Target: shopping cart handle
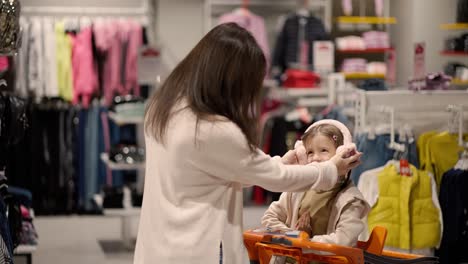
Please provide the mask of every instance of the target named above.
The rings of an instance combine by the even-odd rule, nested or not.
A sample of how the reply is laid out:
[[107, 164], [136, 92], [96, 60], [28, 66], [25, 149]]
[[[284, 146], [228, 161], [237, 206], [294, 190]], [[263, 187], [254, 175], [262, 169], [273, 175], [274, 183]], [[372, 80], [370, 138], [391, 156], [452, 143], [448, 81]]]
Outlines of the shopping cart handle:
[[257, 243], [263, 243], [280, 245], [288, 247], [302, 248], [330, 253], [338, 255], [351, 256], [355, 259], [354, 263], [360, 263], [363, 259], [363, 253], [361, 249], [341, 246], [337, 245], [314, 242], [310, 241], [308, 234], [305, 232], [301, 232], [287, 235], [286, 232], [275, 232], [267, 230], [249, 230], [244, 233], [244, 243], [248, 251], [250, 260], [253, 261], [258, 261], [259, 257], [256, 249]]

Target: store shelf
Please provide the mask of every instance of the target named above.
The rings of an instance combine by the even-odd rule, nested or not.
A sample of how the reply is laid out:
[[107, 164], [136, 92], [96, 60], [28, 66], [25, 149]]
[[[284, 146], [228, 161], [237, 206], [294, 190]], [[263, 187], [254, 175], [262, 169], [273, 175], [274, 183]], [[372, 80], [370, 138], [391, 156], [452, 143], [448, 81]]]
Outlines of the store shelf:
[[37, 250], [37, 246], [35, 245], [20, 245], [14, 249], [14, 254], [30, 254], [36, 251]]
[[468, 56], [468, 52], [460, 51], [441, 51], [440, 54], [446, 56]]
[[110, 160], [108, 154], [106, 153], [101, 153], [100, 157], [103, 162], [112, 170], [137, 170], [144, 169], [145, 167], [145, 163], [129, 164], [122, 164], [116, 163]]
[[298, 99], [297, 104], [297, 106], [306, 107], [325, 107], [329, 105], [330, 103], [328, 99], [328, 98], [313, 98], [308, 97], [310, 98], [302, 98]]
[[442, 24], [440, 27], [445, 30], [468, 30], [468, 23], [453, 23], [449, 24]]
[[396, 24], [397, 22], [396, 18], [394, 17], [376, 17], [356, 16], [341, 16], [337, 18], [337, 22], [341, 24]]
[[453, 85], [457, 85], [461, 86], [468, 85], [468, 80], [453, 79], [452, 82]]
[[143, 116], [131, 117], [123, 116], [111, 111], [108, 114], [110, 119], [114, 121], [119, 126], [131, 124], [142, 124], [144, 120], [144, 118]]
[[103, 212], [105, 216], [119, 217], [138, 216], [139, 216], [141, 212], [141, 208], [137, 207], [132, 207], [134, 208], [126, 208], [118, 209], [120, 208], [114, 209], [104, 209]]
[[323, 88], [280, 88], [282, 93], [283, 93], [290, 97], [301, 97], [320, 96], [327, 96], [328, 94], [328, 90]]
[[343, 73], [346, 79], [381, 79], [385, 79], [385, 75], [383, 74], [378, 74], [360, 73]]
[[377, 49], [371, 49], [355, 50], [351, 49], [345, 50], [337, 50], [338, 53], [349, 54], [367, 54], [380, 53], [384, 53], [388, 51], [392, 51], [395, 49], [393, 48], [379, 48]]

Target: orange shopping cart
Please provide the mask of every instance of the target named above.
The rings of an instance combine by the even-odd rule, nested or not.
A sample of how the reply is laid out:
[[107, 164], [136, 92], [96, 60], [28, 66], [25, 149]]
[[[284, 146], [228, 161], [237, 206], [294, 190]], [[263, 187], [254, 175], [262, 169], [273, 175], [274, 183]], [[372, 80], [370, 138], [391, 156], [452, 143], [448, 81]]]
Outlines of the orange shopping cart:
[[356, 247], [346, 247], [337, 245], [311, 242], [307, 233], [298, 231], [286, 232], [278, 232], [267, 229], [263, 229], [249, 230], [244, 233], [244, 243], [247, 249], [251, 264], [269, 264], [272, 256], [282, 256], [292, 258], [299, 264], [304, 264], [314, 262], [336, 264], [410, 264], [414, 263], [427, 264], [432, 264], [439, 263], [437, 257], [427, 257], [418, 255], [406, 254], [383, 250], [387, 234], [387, 230], [383, 227], [375, 227], [371, 233], [369, 240], [366, 242], [359, 241]]

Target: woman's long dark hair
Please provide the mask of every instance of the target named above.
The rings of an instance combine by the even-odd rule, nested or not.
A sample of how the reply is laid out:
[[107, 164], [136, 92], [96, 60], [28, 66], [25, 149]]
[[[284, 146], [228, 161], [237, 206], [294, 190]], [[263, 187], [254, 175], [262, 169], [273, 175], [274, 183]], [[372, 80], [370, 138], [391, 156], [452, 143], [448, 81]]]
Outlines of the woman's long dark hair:
[[266, 61], [262, 51], [251, 34], [244, 29], [233, 23], [219, 25], [210, 31], [178, 65], [168, 77], [164, 83], [155, 93], [150, 100], [145, 115], [145, 131], [157, 141], [163, 144], [170, 118], [176, 103], [182, 99], [186, 99], [188, 106], [196, 115], [198, 124], [199, 120], [208, 118], [218, 115], [226, 117], [237, 125], [245, 135], [250, 149], [254, 151], [257, 145], [257, 115], [263, 80], [266, 72]]

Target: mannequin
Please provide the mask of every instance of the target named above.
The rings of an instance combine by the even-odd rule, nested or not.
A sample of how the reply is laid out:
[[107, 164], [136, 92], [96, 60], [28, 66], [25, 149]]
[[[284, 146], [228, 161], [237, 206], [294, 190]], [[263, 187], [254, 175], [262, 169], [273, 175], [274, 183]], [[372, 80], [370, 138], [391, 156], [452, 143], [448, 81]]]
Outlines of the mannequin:
[[308, 0], [298, 0], [297, 2], [299, 7], [297, 11], [297, 14], [301, 16], [308, 17], [310, 15], [309, 11], [307, 7], [308, 7]]

